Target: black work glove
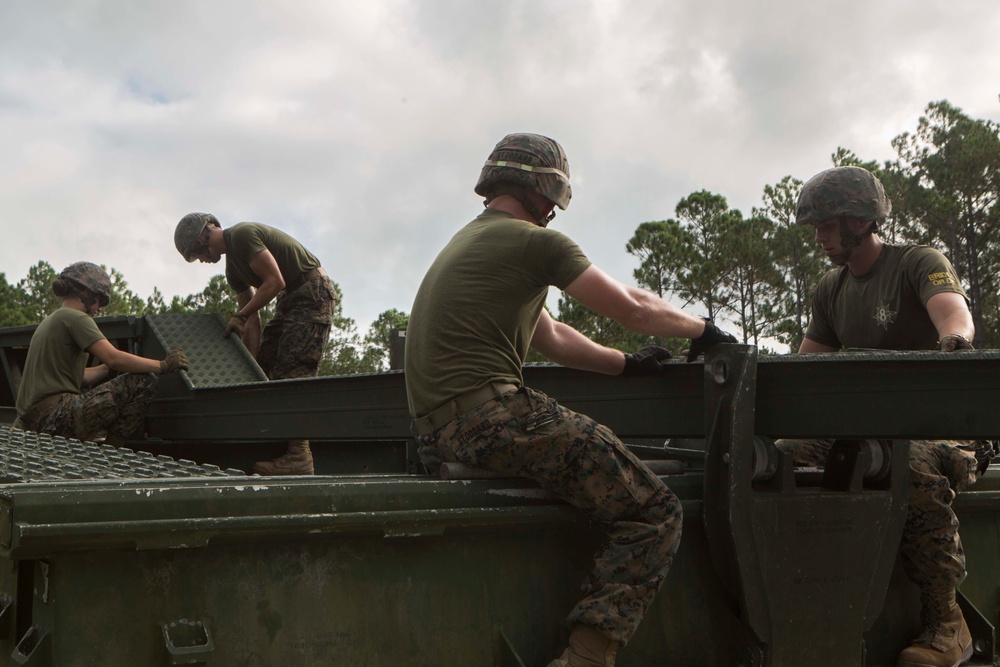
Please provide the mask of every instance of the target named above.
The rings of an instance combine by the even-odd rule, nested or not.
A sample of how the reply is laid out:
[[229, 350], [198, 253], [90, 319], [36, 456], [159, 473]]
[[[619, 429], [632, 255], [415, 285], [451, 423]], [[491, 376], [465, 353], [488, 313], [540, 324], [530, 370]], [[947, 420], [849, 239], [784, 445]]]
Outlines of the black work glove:
[[672, 354], [664, 348], [657, 346], [647, 346], [636, 353], [625, 353], [625, 364], [621, 375], [625, 377], [648, 376], [658, 376], [663, 374], [665, 367], [662, 363], [671, 358]]
[[242, 339], [245, 327], [249, 317], [249, 315], [245, 315], [238, 312], [237, 313], [233, 313], [225, 328], [224, 337], [228, 338], [232, 333], [236, 333], [238, 338]]
[[977, 461], [977, 477], [981, 478], [988, 468], [993, 458], [997, 456], [1000, 451], [1000, 441], [982, 440], [975, 441], [976, 447], [975, 454]]
[[169, 352], [164, 360], [160, 361], [160, 373], [163, 374], [176, 372], [179, 370], [188, 370], [189, 363], [183, 351], [179, 349], [174, 349]]
[[737, 339], [732, 335], [720, 329], [709, 319], [703, 318], [706, 323], [705, 329], [702, 335], [695, 339], [691, 339], [691, 344], [687, 354], [686, 360], [688, 363], [692, 362], [710, 348], [719, 343], [738, 343]]
[[945, 336], [939, 341], [940, 351], [945, 352], [952, 352], [960, 350], [973, 350], [974, 348], [970, 341], [960, 334], [950, 334]]

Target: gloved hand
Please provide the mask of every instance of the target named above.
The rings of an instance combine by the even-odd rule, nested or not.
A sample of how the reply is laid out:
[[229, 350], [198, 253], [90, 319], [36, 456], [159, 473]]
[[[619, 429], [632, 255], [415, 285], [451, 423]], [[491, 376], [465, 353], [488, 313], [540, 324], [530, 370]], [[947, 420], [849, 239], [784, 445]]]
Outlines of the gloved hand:
[[944, 336], [939, 342], [941, 352], [953, 352], [959, 350], [972, 350], [974, 348], [970, 341], [960, 334], [951, 334]]
[[238, 312], [237, 313], [233, 313], [225, 328], [224, 337], [228, 338], [232, 333], [236, 333], [237, 337], [242, 339], [245, 327], [249, 317], [249, 315], [245, 315]]
[[695, 339], [691, 339], [691, 344], [687, 354], [686, 361], [689, 363], [693, 361], [707, 350], [717, 344], [722, 343], [738, 343], [737, 339], [732, 335], [720, 329], [709, 319], [703, 318], [706, 323], [705, 329], [702, 335]]
[[671, 353], [664, 348], [657, 346], [648, 346], [635, 353], [625, 353], [625, 364], [621, 375], [625, 377], [648, 376], [657, 376], [663, 374], [665, 368], [662, 363], [672, 357]]
[[181, 349], [174, 349], [169, 352], [165, 358], [160, 363], [160, 373], [163, 374], [176, 372], [179, 370], [188, 370], [189, 364], [187, 357]]
[[981, 478], [988, 468], [991, 462], [1000, 452], [1000, 441], [982, 440], [978, 440], [974, 442], [976, 446], [975, 454], [977, 461], [977, 477]]

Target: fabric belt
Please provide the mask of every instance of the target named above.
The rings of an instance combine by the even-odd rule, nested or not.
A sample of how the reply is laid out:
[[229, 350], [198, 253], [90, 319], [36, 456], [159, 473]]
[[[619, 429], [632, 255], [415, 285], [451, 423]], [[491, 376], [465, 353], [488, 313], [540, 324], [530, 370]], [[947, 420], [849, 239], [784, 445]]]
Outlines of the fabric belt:
[[27, 426], [34, 426], [38, 417], [61, 401], [63, 397], [70, 394], [70, 392], [64, 392], [51, 395], [44, 398], [34, 404], [23, 414], [19, 416], [21, 423]]
[[292, 284], [286, 283], [285, 291], [288, 293], [293, 292], [313, 279], [318, 277], [327, 275], [325, 271], [322, 267], [317, 267], [309, 271], [300, 275], [297, 281]]
[[449, 401], [425, 416], [414, 419], [413, 424], [416, 431], [421, 436], [430, 434], [466, 413], [488, 401], [517, 390], [518, 386], [510, 383], [494, 382], [461, 395]]

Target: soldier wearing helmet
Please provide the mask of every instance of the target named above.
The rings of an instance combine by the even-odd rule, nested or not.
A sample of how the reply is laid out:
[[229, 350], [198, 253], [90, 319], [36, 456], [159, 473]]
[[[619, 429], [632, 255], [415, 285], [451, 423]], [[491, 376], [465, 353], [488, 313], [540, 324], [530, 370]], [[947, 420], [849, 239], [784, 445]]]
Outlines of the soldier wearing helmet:
[[[53, 293], [62, 299], [62, 306], [43, 320], [32, 335], [16, 403], [18, 415], [14, 425], [23, 429], [85, 440], [104, 434], [109, 442], [120, 443], [139, 430], [149, 405], [154, 397], [159, 374], [188, 369], [188, 362], [182, 350], [172, 350], [163, 361], [133, 355], [114, 347], [100, 331], [93, 319], [111, 299], [111, 280], [102, 268], [90, 262], [76, 262], [62, 271], [52, 286]], [[110, 369], [125, 373], [99, 385], [109, 375]], [[102, 364], [87, 367], [88, 355], [96, 357]], [[82, 387], [98, 385], [87, 391]]]
[[532, 479], [608, 526], [614, 537], [601, 547], [585, 596], [571, 612], [569, 648], [549, 666], [613, 665], [616, 650], [632, 636], [665, 577], [680, 540], [681, 507], [677, 497], [604, 426], [523, 385], [522, 369], [529, 347], [566, 366], [609, 375], [661, 375], [670, 352], [653, 346], [629, 355], [597, 344], [567, 325], [554, 320], [543, 307], [550, 285], [560, 288], [591, 309], [645, 335], [693, 338], [688, 361], [719, 342], [736, 342], [710, 322], [691, 315], [647, 292], [618, 282], [593, 265], [570, 237], [546, 227], [556, 207], [567, 209], [571, 196], [569, 163], [558, 142], [536, 134], [510, 134], [496, 145], [483, 167], [475, 191], [484, 198], [485, 211], [456, 233], [432, 263], [417, 293], [406, 333], [405, 374], [409, 408], [424, 464], [433, 473], [442, 462], [457, 462]]
[[[189, 213], [178, 222], [174, 237], [176, 249], [189, 263], [197, 260], [215, 264], [226, 255], [226, 279], [237, 295], [238, 311], [232, 314], [224, 335], [237, 334], [270, 379], [312, 377], [316, 375], [331, 330], [334, 310], [339, 297], [331, 281], [317, 258], [294, 238], [280, 230], [263, 224], [246, 222], [224, 229], [214, 215], [206, 213]], [[313, 458], [308, 440], [293, 440], [288, 443], [285, 454], [272, 461], [257, 462], [253, 467], [253, 472], [264, 475], [311, 475], [314, 471]], [[277, 298], [274, 315], [261, 332], [259, 311]]]
[[[823, 275], [814, 293], [811, 319], [798, 353], [834, 352], [849, 348], [897, 350], [937, 350], [951, 352], [972, 349], [973, 323], [965, 293], [950, 262], [937, 250], [925, 246], [888, 244], [879, 239], [877, 224], [891, 213], [891, 203], [876, 175], [860, 167], [838, 167], [818, 173], [803, 186], [797, 206], [797, 223], [813, 225], [816, 239], [836, 267]], [[956, 666], [972, 655], [971, 635], [956, 602], [956, 588], [965, 576], [965, 560], [958, 532], [958, 521], [950, 506], [954, 493], [972, 484], [989, 463], [989, 457], [975, 457], [973, 444], [953, 441], [910, 441], [911, 479], [907, 519], [900, 550], [906, 572], [921, 590], [923, 631], [913, 644], [901, 653], [898, 666]], [[797, 466], [822, 466], [832, 445], [830, 440], [778, 441], [779, 448], [792, 454]]]

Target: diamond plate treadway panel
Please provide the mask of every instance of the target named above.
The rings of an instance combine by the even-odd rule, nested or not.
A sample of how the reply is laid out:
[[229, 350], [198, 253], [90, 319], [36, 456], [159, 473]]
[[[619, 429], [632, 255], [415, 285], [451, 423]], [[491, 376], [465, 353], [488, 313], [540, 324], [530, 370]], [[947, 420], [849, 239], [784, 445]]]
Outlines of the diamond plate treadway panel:
[[266, 376], [245, 347], [234, 337], [224, 338], [225, 322], [220, 314], [194, 314], [152, 315], [145, 318], [153, 333], [166, 350], [178, 348], [183, 349], [190, 363], [190, 369], [183, 375], [192, 388], [199, 387], [237, 385], [267, 380]]
[[200, 465], [188, 460], [175, 460], [168, 456], [137, 452], [128, 449], [16, 429], [6, 425], [0, 425], [0, 484], [49, 480], [124, 479], [180, 477], [209, 477], [242, 476], [247, 473], [234, 469], [222, 469], [213, 465]]

